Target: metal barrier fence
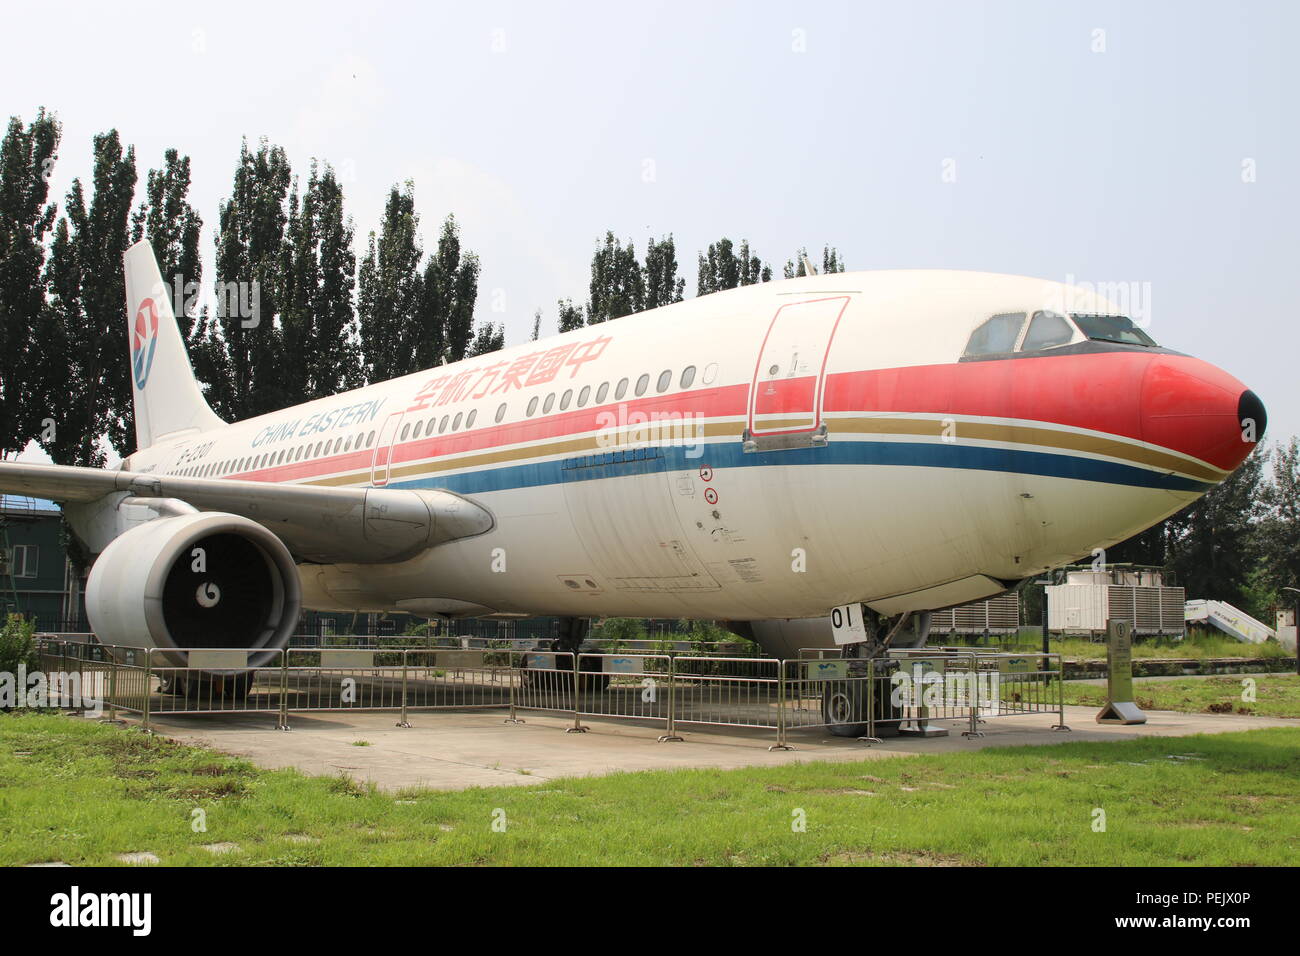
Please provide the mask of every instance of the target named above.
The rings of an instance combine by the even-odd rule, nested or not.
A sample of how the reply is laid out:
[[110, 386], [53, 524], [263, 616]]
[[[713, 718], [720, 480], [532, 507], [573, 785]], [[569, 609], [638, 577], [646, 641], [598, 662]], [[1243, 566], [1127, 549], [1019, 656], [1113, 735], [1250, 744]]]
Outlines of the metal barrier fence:
[[949, 732], [935, 721], [965, 721], [964, 737], [984, 736], [978, 725], [994, 717], [1055, 713], [1054, 729], [1065, 729], [1061, 658], [1054, 654], [1023, 655], [943, 648], [894, 651], [879, 659], [776, 659], [595, 652], [568, 653], [510, 648], [425, 648], [145, 649], [76, 641], [44, 640], [39, 643], [40, 667], [49, 674], [77, 674], [82, 696], [101, 702], [113, 720], [118, 710], [139, 715], [146, 730], [157, 716], [242, 713], [277, 715], [276, 726], [288, 731], [290, 712], [398, 710], [398, 726], [409, 727], [410, 710], [504, 709], [507, 722], [522, 722], [521, 711], [541, 711], [571, 715], [570, 732], [584, 732], [583, 716], [663, 722], [662, 741], [680, 740], [679, 725], [758, 728], [776, 731], [775, 749], [789, 749], [790, 731], [824, 728], [834, 734], [874, 742], [891, 735], [932, 736]]

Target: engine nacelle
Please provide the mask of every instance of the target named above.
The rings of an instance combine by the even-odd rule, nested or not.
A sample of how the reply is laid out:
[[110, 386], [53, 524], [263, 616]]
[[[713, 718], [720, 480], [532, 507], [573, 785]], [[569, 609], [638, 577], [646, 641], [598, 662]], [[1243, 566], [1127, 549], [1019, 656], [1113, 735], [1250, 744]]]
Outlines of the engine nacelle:
[[267, 529], [245, 517], [222, 513], [193, 513], [155, 519], [118, 535], [104, 550], [91, 569], [86, 588], [87, 616], [102, 643], [137, 647], [267, 649], [264, 655], [248, 655], [251, 667], [269, 662], [273, 651], [286, 645], [297, 623], [301, 605], [300, 583], [294, 561], [283, 543]]

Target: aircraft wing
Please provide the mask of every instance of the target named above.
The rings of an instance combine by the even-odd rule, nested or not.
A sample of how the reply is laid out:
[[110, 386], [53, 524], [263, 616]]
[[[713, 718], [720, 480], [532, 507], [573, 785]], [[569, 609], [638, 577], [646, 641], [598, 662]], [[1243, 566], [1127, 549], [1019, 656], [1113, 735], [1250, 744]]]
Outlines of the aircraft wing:
[[64, 504], [73, 522], [97, 509], [122, 507], [123, 502], [165, 508], [164, 498], [182, 502], [199, 511], [232, 513], [254, 520], [278, 535], [296, 559], [324, 563], [379, 563], [402, 560], [437, 544], [490, 531], [494, 525], [492, 514], [471, 500], [447, 491], [328, 487], [235, 480], [220, 480], [54, 465], [0, 462], [0, 492], [46, 498]]

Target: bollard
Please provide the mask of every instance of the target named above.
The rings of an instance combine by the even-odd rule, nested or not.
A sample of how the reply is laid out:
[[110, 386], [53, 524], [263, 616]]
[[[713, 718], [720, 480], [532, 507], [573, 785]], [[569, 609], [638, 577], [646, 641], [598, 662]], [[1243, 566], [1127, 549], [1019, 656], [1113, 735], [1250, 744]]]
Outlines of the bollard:
[[778, 742], [768, 747], [769, 752], [780, 750], [785, 751], [790, 751], [794, 749], [786, 740], [785, 712], [786, 692], [786, 660], [782, 659], [777, 662], [778, 668]]
[[580, 664], [580, 654], [574, 651], [573, 658], [573, 678], [572, 693], [574, 720], [574, 725], [566, 730], [566, 733], [586, 733], [589, 729], [581, 724], [579, 711], [580, 707], [579, 694]]
[[979, 682], [976, 656], [972, 654], [970, 660], [970, 673], [973, 678], [969, 681], [971, 688], [970, 723], [968, 730], [963, 732], [962, 736], [968, 738], [985, 737], [983, 732], [978, 730], [979, 716]]
[[1064, 669], [1063, 658], [1058, 654], [1056, 658], [1057, 667], [1056, 671], [1058, 714], [1058, 723], [1051, 728], [1055, 731], [1068, 731], [1072, 730], [1064, 721]]
[[288, 722], [288, 648], [281, 648], [280, 687], [280, 698], [276, 729], [287, 732], [291, 729]]
[[109, 668], [108, 697], [109, 709], [108, 716], [104, 722], [115, 724], [123, 723], [116, 715], [117, 681], [117, 663], [116, 656], [110, 653], [108, 656], [109, 660]]
[[884, 742], [876, 733], [875, 698], [876, 689], [875, 658], [867, 658], [867, 688], [866, 701], [868, 730], [867, 735], [857, 738], [868, 745]]
[[401, 711], [401, 715], [396, 727], [409, 729], [411, 725], [408, 720], [408, 704], [407, 700], [408, 692], [408, 651], [404, 649], [400, 651], [402, 658], [402, 679], [401, 692], [402, 696]]
[[658, 742], [682, 742], [683, 738], [676, 733], [675, 726], [675, 655], [668, 655], [668, 689], [666, 733], [658, 738]]
[[142, 708], [142, 728], [144, 732], [149, 734], [153, 732], [150, 727], [150, 717], [152, 693], [152, 648], [145, 648], [146, 659], [144, 683], [144, 698]]
[[[507, 652], [509, 667], [510, 682], [509, 691], [509, 715], [503, 722], [510, 724], [518, 724], [526, 722], [517, 716], [517, 687], [522, 680], [522, 668], [514, 665], [514, 656], [516, 652], [511, 648]], [[521, 656], [521, 662], [526, 664], [526, 657], [525, 652], [519, 652]]]

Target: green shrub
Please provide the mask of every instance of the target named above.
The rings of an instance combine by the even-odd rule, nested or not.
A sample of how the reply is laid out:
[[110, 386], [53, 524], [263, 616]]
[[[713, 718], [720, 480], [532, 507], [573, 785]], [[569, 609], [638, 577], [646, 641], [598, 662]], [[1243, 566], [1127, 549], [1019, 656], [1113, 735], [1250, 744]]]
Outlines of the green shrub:
[[626, 642], [645, 640], [647, 636], [644, 620], [631, 618], [606, 618], [593, 627], [590, 637], [594, 641], [603, 644], [607, 652], [614, 653], [621, 650]]
[[0, 673], [8, 673], [17, 676], [20, 666], [29, 673], [39, 668], [34, 638], [35, 622], [26, 620], [22, 615], [10, 614], [0, 631]]

